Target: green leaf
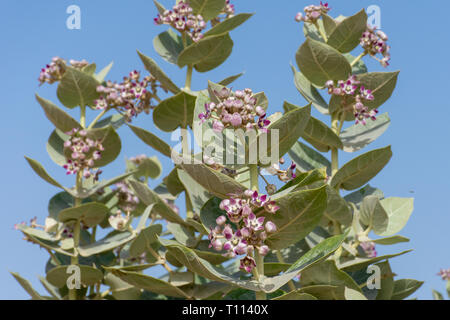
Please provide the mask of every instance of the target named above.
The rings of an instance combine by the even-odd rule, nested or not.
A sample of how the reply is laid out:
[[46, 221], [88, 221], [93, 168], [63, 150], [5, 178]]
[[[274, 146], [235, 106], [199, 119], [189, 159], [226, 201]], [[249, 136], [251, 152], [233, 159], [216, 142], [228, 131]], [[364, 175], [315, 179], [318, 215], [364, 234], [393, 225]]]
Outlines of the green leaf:
[[370, 226], [374, 233], [379, 235], [386, 231], [388, 224], [389, 219], [388, 215], [380, 203], [378, 196], [369, 196], [363, 199], [360, 211], [360, 219], [366, 226]]
[[226, 4], [225, 0], [190, 0], [188, 2], [191, 7], [192, 7], [194, 15], [201, 15], [205, 21], [208, 21], [216, 17], [224, 8]]
[[389, 218], [387, 228], [384, 232], [378, 233], [381, 236], [390, 236], [395, 234], [402, 230], [406, 224], [414, 208], [414, 198], [403, 198], [393, 197], [391, 198], [387, 198], [380, 201], [381, 205], [386, 212]]
[[381, 275], [380, 284], [380, 288], [376, 297], [376, 300], [389, 300], [391, 299], [394, 288], [394, 274], [391, 269], [389, 262], [390, 261], [386, 261], [376, 264], [380, 269], [380, 277]]
[[37, 175], [47, 182], [52, 185], [60, 188], [65, 189], [64, 187], [55, 180], [49, 175], [41, 164], [37, 161], [27, 157], [25, 157], [25, 158], [31, 167]]
[[195, 104], [196, 97], [186, 92], [183, 91], [159, 103], [159, 105], [153, 110], [153, 119], [156, 126], [163, 131], [167, 132], [171, 132], [180, 127], [186, 130], [188, 126], [192, 127]]
[[332, 188], [327, 185], [327, 207], [325, 211], [326, 215], [334, 219], [343, 225], [347, 226], [351, 225], [352, 221], [352, 212], [349, 207], [347, 203], [334, 188]]
[[10, 272], [11, 274], [27, 293], [31, 296], [32, 300], [46, 300], [48, 299], [42, 296], [36, 291], [34, 289], [28, 280], [25, 279], [15, 272]]
[[318, 225], [326, 208], [326, 201], [327, 197], [326, 188], [322, 188], [291, 193], [276, 200], [277, 204], [280, 208], [275, 215], [267, 213], [265, 216], [276, 224], [278, 230], [274, 233], [269, 235], [265, 243], [273, 249], [277, 250], [282, 249], [301, 240]]
[[322, 19], [323, 27], [328, 38], [332, 34], [334, 30], [337, 26], [337, 23], [333, 18], [326, 14], [322, 14]]
[[[73, 276], [73, 273], [67, 273], [67, 268], [70, 266], [57, 266], [49, 271], [46, 276], [46, 280], [51, 284], [57, 287], [57, 288], [61, 288], [65, 286], [69, 277]], [[89, 266], [83, 265], [77, 265], [80, 269], [80, 278], [81, 284], [88, 286], [94, 285], [102, 281], [103, 277], [103, 273], [98, 269]]]
[[148, 218], [149, 218], [150, 215], [154, 206], [154, 204], [152, 204], [147, 206], [140, 218], [138, 225], [135, 230], [137, 232], [135, 233], [139, 233], [142, 229], [144, 229]]
[[185, 246], [189, 247], [193, 247], [198, 242], [195, 238], [195, 233], [193, 229], [189, 227], [178, 225], [180, 224], [172, 223], [168, 223], [167, 226], [167, 230], [174, 236], [176, 240]]
[[[102, 157], [94, 162], [95, 167], [103, 167], [115, 160], [120, 153], [121, 149], [121, 142], [120, 138], [112, 126], [87, 130], [87, 137], [88, 137], [94, 140], [100, 140], [105, 150], [102, 153]], [[47, 145], [47, 151], [53, 161], [62, 167], [68, 161], [65, 159], [70, 158], [71, 152], [69, 148], [64, 148], [64, 142], [68, 140], [71, 137], [57, 129], [52, 132], [49, 138]]]
[[361, 291], [358, 286], [352, 278], [344, 272], [337, 268], [334, 261], [324, 261], [319, 264], [315, 264], [315, 265], [303, 271], [301, 275], [300, 282], [302, 287], [313, 285], [322, 285], [345, 286], [355, 290], [361, 293]]
[[205, 33], [204, 35], [205, 37], [217, 35], [222, 35], [234, 29], [242, 24], [250, 18], [253, 14], [249, 13], [241, 13], [224, 20], [220, 23], [216, 25]]
[[82, 71], [87, 74], [92, 76], [92, 74], [93, 76], [96, 70], [96, 65], [97, 64], [93, 63], [91, 64], [90, 64], [81, 68]]
[[369, 185], [367, 185], [363, 187], [363, 188], [345, 196], [344, 199], [349, 202], [351, 202], [358, 206], [362, 203], [363, 199], [367, 196], [374, 195], [378, 197], [380, 199], [384, 198], [384, 195], [382, 191], [378, 189], [374, 188]]
[[341, 286], [321, 285], [313, 285], [315, 286], [310, 286], [299, 289], [294, 293], [299, 294], [307, 294], [315, 297], [320, 300], [345, 300], [345, 287]]
[[111, 126], [116, 130], [120, 128], [125, 122], [125, 120], [123, 116], [119, 114], [113, 114], [115, 115], [108, 116], [108, 117], [101, 120], [94, 125], [94, 128], [102, 128], [106, 127]]
[[40, 282], [42, 285], [52, 297], [58, 300], [62, 300], [62, 298], [57, 289], [58, 289], [49, 283], [44, 277], [40, 276], [39, 277]]
[[[352, 67], [352, 73], [353, 75], [357, 75], [365, 73], [369, 72], [368, 71], [367, 67], [362, 58]], [[345, 57], [350, 64], [356, 59], [356, 57], [349, 53], [347, 53], [343, 55], [345, 56]]]
[[110, 272], [105, 275], [104, 280], [106, 285], [110, 287], [110, 290], [113, 297], [118, 300], [138, 300], [141, 296], [141, 289], [135, 287], [122, 280]]
[[[319, 120], [311, 116], [303, 132], [302, 137], [311, 144], [318, 150], [322, 152], [328, 152], [331, 147], [342, 148], [342, 143], [337, 135], [325, 124]], [[286, 102], [285, 102], [283, 106], [285, 112], [288, 112], [299, 108], [295, 106]]]
[[130, 128], [138, 138], [139, 138], [145, 143], [157, 151], [168, 157], [171, 157], [172, 150], [170, 146], [165, 142], [152, 133], [141, 128], [133, 126], [129, 124], [128, 125]]
[[213, 197], [205, 203], [200, 212], [200, 220], [207, 230], [213, 229], [217, 226], [216, 220], [218, 217], [223, 215], [226, 216], [226, 212], [220, 209], [219, 204], [220, 206], [221, 199], [217, 198], [218, 197]]
[[219, 205], [222, 200], [218, 198], [214, 197], [207, 201], [203, 207], [200, 211], [200, 219], [203, 224], [207, 230], [210, 230], [215, 228], [217, 224], [216, 219], [220, 216], [226, 216], [226, 212], [220, 209]]
[[113, 65], [113, 62], [111, 62], [111, 63], [101, 70], [101, 71], [94, 75], [95, 79], [99, 82], [103, 82], [105, 78], [111, 69]]
[[243, 192], [247, 189], [242, 185], [230, 177], [212, 169], [203, 164], [181, 164], [182, 168], [199, 184], [208, 191], [214, 195], [222, 199], [228, 198], [228, 194], [232, 193], [234, 194]]
[[225, 274], [220, 271], [207, 261], [201, 258], [192, 250], [182, 245], [177, 242], [160, 238], [159, 241], [167, 248], [168, 252], [174, 255], [179, 262], [192, 272], [211, 280], [232, 284], [242, 288], [257, 291], [261, 290], [258, 285], [258, 282], [254, 280], [244, 280]]
[[318, 150], [322, 152], [327, 152], [333, 147], [341, 149], [344, 147], [339, 137], [325, 124], [319, 120], [311, 116], [309, 121], [302, 135], [303, 138], [311, 144]]
[[[310, 105], [300, 108], [285, 101], [285, 105], [296, 107], [296, 109], [286, 113], [278, 120], [270, 125], [268, 129], [270, 133], [262, 133], [266, 135], [269, 134], [271, 135], [271, 131], [278, 130], [279, 143], [277, 145], [279, 158], [281, 157], [289, 151], [303, 133], [309, 121], [310, 117], [311, 109]], [[272, 152], [272, 143], [267, 143], [267, 156], [271, 158]], [[270, 140], [268, 137], [266, 141], [272, 141], [273, 137]], [[251, 145], [249, 150], [252, 150]]]
[[345, 287], [344, 292], [345, 300], [369, 300], [358, 290], [352, 289], [348, 287]]
[[208, 240], [201, 240], [197, 248], [192, 250], [201, 258], [207, 261], [213, 265], [219, 265], [229, 260], [230, 258], [223, 255], [225, 251], [218, 252], [213, 249], [214, 248], [209, 248], [210, 241]]
[[294, 74], [294, 83], [297, 89], [304, 98], [310, 103], [320, 112], [323, 114], [329, 114], [328, 108], [328, 104], [317, 90], [301, 72], [297, 71], [295, 67], [291, 65], [292, 70]]
[[168, 62], [173, 64], [177, 64], [178, 56], [182, 52], [184, 48], [181, 36], [176, 33], [172, 29], [168, 29], [170, 30], [161, 33], [153, 39], [153, 45], [155, 50], [162, 58]]
[[160, 68], [157, 64], [152, 58], [148, 57], [141, 53], [142, 52], [137, 51], [139, 56], [143, 63], [146, 69], [160, 82], [162, 86], [166, 88], [170, 91], [175, 94], [176, 94], [181, 91], [180, 90], [172, 81]]
[[188, 195], [191, 202], [193, 208], [193, 212], [199, 214], [201, 210], [204, 205], [212, 196], [209, 192], [194, 180], [191, 176], [181, 169], [177, 169], [179, 178], [185, 189]]
[[61, 166], [63, 166], [66, 162], [66, 158], [64, 154], [64, 142], [68, 140], [69, 136], [57, 129], [55, 129], [51, 134], [48, 140], [46, 147], [48, 153], [51, 159], [57, 164]]
[[[313, 39], [317, 41], [324, 42], [324, 40], [314, 24], [310, 23], [304, 23], [303, 26], [303, 31], [305, 38], [309, 38]], [[322, 20], [318, 20], [317, 23], [319, 27], [322, 31], [325, 31], [324, 24]]]
[[395, 236], [394, 236], [383, 238], [372, 240], [371, 241], [377, 244], [382, 245], [391, 245], [399, 243], [407, 242], [411, 241], [407, 238], [402, 236], [397, 235]]
[[334, 187], [339, 186], [346, 190], [354, 190], [364, 185], [379, 173], [389, 161], [392, 156], [391, 146], [387, 146], [389, 147], [374, 150], [357, 157], [344, 165], [333, 177], [331, 181], [331, 186]]
[[335, 49], [328, 45], [312, 39], [308, 38], [304, 44], [298, 49], [296, 56], [296, 60], [300, 70], [310, 82], [318, 86], [324, 86], [328, 80], [338, 80], [347, 79], [351, 73], [351, 69], [350, 65], [343, 55]]
[[78, 106], [82, 107], [89, 106], [93, 106], [95, 100], [99, 97], [99, 93], [97, 91], [97, 87], [101, 84], [95, 77], [72, 67], [66, 66], [66, 70], [57, 88], [57, 94], [58, 98], [65, 107], [72, 108]]
[[[119, 136], [112, 126], [110, 126], [105, 128], [93, 129], [87, 131], [86, 137], [90, 138], [94, 140], [100, 140], [105, 150], [101, 152], [101, 158], [94, 161], [94, 166], [97, 168], [105, 166], [110, 163], [114, 161], [120, 153], [121, 149], [121, 141]], [[66, 149], [66, 155], [70, 154], [70, 149]]]
[[193, 65], [198, 72], [207, 72], [221, 65], [231, 54], [233, 46], [233, 42], [228, 33], [224, 35], [220, 35], [207, 37], [185, 48], [179, 55], [177, 63], [181, 68], [187, 65]]
[[59, 108], [54, 104], [50, 101], [42, 98], [36, 94], [36, 98], [39, 103], [43, 109], [47, 117], [55, 126], [55, 127], [64, 132], [70, 131], [74, 128], [81, 128], [80, 124], [68, 114], [64, 111]]
[[159, 214], [164, 218], [171, 222], [179, 223], [184, 225], [185, 221], [171, 208], [167, 205], [157, 193], [152, 190], [146, 185], [140, 182], [133, 180], [128, 180], [131, 186], [135, 193], [144, 204], [148, 206], [148, 205], [155, 204], [153, 210]]
[[158, 236], [162, 233], [162, 224], [155, 224], [141, 230], [135, 239], [131, 243], [129, 251], [131, 257], [139, 257], [142, 253], [146, 252], [148, 247], [152, 244], [158, 240]]
[[309, 294], [305, 293], [298, 293], [297, 291], [294, 291], [290, 292], [281, 296], [277, 297], [271, 300], [318, 300], [317, 298]]
[[313, 149], [302, 143], [298, 141], [294, 145], [289, 151], [288, 153], [292, 161], [297, 165], [297, 169], [299, 169], [304, 172], [310, 171], [316, 169], [326, 167], [329, 175], [330, 173], [331, 164], [329, 160]]
[[265, 278], [263, 281], [264, 285], [264, 291], [269, 292], [274, 292], [285, 284], [290, 280], [300, 273], [301, 273], [306, 269], [313, 266], [314, 264], [319, 263], [324, 260], [340, 247], [342, 243], [346, 236], [346, 234], [340, 235], [329, 238], [323, 241], [313, 248], [306, 253], [291, 266], [284, 274], [274, 277]]
[[285, 272], [290, 266], [290, 264], [286, 263], [280, 263], [276, 262], [278, 263], [264, 263], [264, 274], [267, 276], [276, 276], [282, 272]]
[[81, 192], [79, 192], [73, 189], [65, 190], [67, 191], [74, 196], [83, 199], [90, 197], [98, 191], [123, 180], [132, 175], [135, 172], [129, 172], [113, 178], [107, 180], [103, 180], [96, 184], [94, 184], [94, 186], [90, 188], [82, 188]]
[[109, 208], [103, 204], [94, 202], [88, 202], [90, 203], [83, 204], [79, 206], [65, 209], [59, 212], [58, 217], [58, 221], [65, 223], [71, 221], [82, 221], [87, 227], [92, 227], [102, 222], [109, 212]]
[[182, 192], [186, 190], [184, 186], [181, 182], [178, 176], [178, 169], [176, 166], [169, 174], [168, 176], [164, 178], [164, 182], [167, 187], [167, 188], [172, 195], [176, 196]]
[[376, 108], [380, 106], [386, 102], [391, 96], [395, 88], [398, 79], [399, 71], [394, 72], [376, 72], [361, 74], [356, 77], [366, 88], [371, 89], [374, 96], [374, 100], [365, 102], [365, 105], [372, 109]]
[[239, 74], [228, 77], [224, 79], [217, 84], [219, 84], [223, 86], [226, 86], [232, 83], [243, 75], [245, 73], [239, 73]]
[[152, 292], [169, 296], [179, 298], [186, 298], [186, 294], [180, 289], [165, 281], [142, 274], [134, 272], [129, 272], [118, 270], [112, 272], [117, 276], [124, 281], [138, 288], [146, 290]]
[[356, 14], [345, 19], [335, 27], [333, 31], [330, 35], [327, 43], [331, 46], [335, 48], [342, 53], [346, 53], [351, 51], [359, 44], [361, 36], [366, 29], [367, 25], [367, 15], [364, 9]]
[[124, 232], [118, 233], [114, 232], [112, 235], [108, 235], [104, 238], [94, 243], [87, 245], [78, 247], [78, 251], [82, 257], [87, 257], [112, 250], [127, 243], [132, 240], [137, 236], [131, 233], [127, 231], [128, 232]]
[[413, 279], [402, 279], [394, 281], [394, 288], [391, 300], [402, 300], [408, 297], [412, 294], [422, 286], [424, 282], [415, 280]]
[[161, 174], [162, 170], [162, 166], [158, 158], [155, 156], [153, 157], [147, 157], [141, 160], [138, 165], [129, 160], [126, 160], [127, 171], [135, 171], [134, 177], [138, 178], [142, 177], [154, 179], [157, 179]]
[[347, 152], [355, 152], [360, 150], [369, 144], [374, 141], [384, 133], [387, 129], [390, 123], [390, 119], [387, 112], [377, 117], [376, 121], [370, 121], [365, 125], [357, 124], [350, 127], [346, 129], [341, 133], [340, 138], [343, 144], [343, 150]]
[[352, 259], [346, 258], [341, 258], [339, 262], [337, 262], [337, 265], [339, 269], [349, 272], [351, 272], [366, 268], [370, 265], [378, 262], [396, 257], [410, 252], [413, 250], [408, 250], [397, 254], [393, 254], [380, 256], [373, 258], [350, 258]]
[[74, 206], [74, 200], [72, 196], [68, 193], [64, 191], [58, 193], [50, 199], [48, 206], [48, 208], [49, 216], [55, 219], [56, 219], [60, 211]]
[[444, 300], [444, 299], [443, 295], [439, 292], [433, 289], [432, 290], [433, 300]]
[[163, 14], [166, 10], [164, 6], [162, 4], [155, 0], [153, 0], [154, 3], [159, 13], [159, 14]]

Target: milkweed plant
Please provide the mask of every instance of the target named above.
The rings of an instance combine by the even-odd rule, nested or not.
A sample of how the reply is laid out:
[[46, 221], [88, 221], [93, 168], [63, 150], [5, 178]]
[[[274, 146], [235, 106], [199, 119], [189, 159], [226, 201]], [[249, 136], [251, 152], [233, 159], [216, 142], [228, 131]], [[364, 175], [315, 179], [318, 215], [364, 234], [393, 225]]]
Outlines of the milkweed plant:
[[[43, 249], [49, 256], [41, 282], [48, 293], [41, 295], [18, 273], [11, 273], [33, 299], [130, 299], [321, 300], [395, 300], [408, 298], [423, 284], [419, 280], [397, 278], [388, 261], [409, 252], [379, 256], [376, 248], [410, 241], [399, 234], [413, 212], [413, 198], [385, 197], [382, 191], [368, 184], [387, 164], [392, 156], [391, 146], [365, 152], [344, 164], [339, 163], [339, 154], [359, 152], [383, 134], [390, 124], [388, 113], [379, 113], [394, 91], [399, 72], [389, 70], [391, 50], [387, 34], [367, 25], [368, 16], [363, 9], [353, 16], [332, 18], [328, 4], [310, 5], [293, 17], [292, 27], [301, 25], [306, 39], [295, 54], [296, 65], [291, 65], [295, 86], [307, 104], [301, 107], [285, 100], [283, 112], [271, 112], [265, 92], [255, 92], [250, 88], [231, 88], [230, 84], [243, 74], [230, 76], [219, 82], [208, 81], [203, 90], [192, 91], [191, 82], [195, 72], [204, 73], [219, 67], [231, 54], [234, 43], [229, 33], [252, 17], [251, 13], [242, 13], [228, 0], [180, 0], [168, 9], [154, 0], [158, 12], [154, 25], [164, 30], [153, 41], [155, 51], [167, 62], [187, 70], [184, 88], [172, 81], [150, 56], [138, 51], [144, 70], [133, 70], [120, 80], [107, 78], [112, 64], [97, 72], [95, 63], [55, 57], [39, 72], [38, 84], [56, 86], [58, 104], [36, 94], [37, 101], [54, 128], [46, 147], [50, 157], [65, 175], [73, 177], [73, 185], [65, 186], [49, 175], [37, 160], [26, 157], [26, 161], [40, 178], [59, 190], [49, 201], [48, 216], [15, 225], [27, 241]], [[131, 131], [149, 147], [143, 154], [127, 158], [124, 171], [114, 178], [104, 180], [103, 173], [121, 152], [120, 127]], [[156, 152], [173, 163], [170, 173], [161, 180], [162, 165], [156, 156], [146, 156]], [[172, 133], [179, 138], [179, 145], [172, 146], [154, 134], [155, 130]], [[381, 71], [368, 72], [365, 59], [376, 59]], [[132, 125], [136, 117], [154, 120], [143, 128]], [[180, 196], [185, 199], [186, 212], [181, 212], [175, 203]], [[313, 111], [329, 117], [329, 125], [313, 116]], [[149, 187], [149, 180], [161, 181], [154, 190]], [[95, 119], [87, 124], [87, 113]]]

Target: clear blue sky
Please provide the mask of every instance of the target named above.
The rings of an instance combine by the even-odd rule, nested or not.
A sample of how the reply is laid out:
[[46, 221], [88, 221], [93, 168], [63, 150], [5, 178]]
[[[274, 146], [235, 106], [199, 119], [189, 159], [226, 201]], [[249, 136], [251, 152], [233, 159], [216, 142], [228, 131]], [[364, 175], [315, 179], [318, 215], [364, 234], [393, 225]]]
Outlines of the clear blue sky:
[[[119, 80], [132, 69], [144, 70], [135, 49], [154, 58], [175, 81], [182, 85], [186, 73], [166, 63], [152, 49], [152, 39], [166, 28], [154, 26], [153, 19], [157, 12], [150, 0], [117, 1], [57, 0], [36, 1], [12, 0], [3, 2], [0, 12], [0, 30], [2, 41], [0, 56], [2, 75], [0, 79], [2, 120], [0, 130], [2, 139], [1, 178], [0, 194], [2, 207], [0, 230], [0, 299], [26, 299], [27, 295], [9, 274], [9, 270], [18, 272], [32, 282], [38, 290], [43, 290], [36, 278], [44, 273], [47, 252], [21, 240], [21, 234], [12, 228], [15, 223], [37, 216], [40, 223], [46, 218], [48, 199], [59, 191], [37, 177], [28, 166], [22, 156], [27, 155], [40, 161], [52, 175], [68, 185], [74, 182], [65, 176], [64, 171], [53, 163], [46, 153], [45, 144], [53, 128], [34, 99], [34, 92], [57, 103], [55, 86], [38, 87], [37, 79], [40, 68], [57, 55], [67, 59], [86, 59], [102, 67], [113, 60], [115, 64], [108, 78]], [[448, 55], [450, 47], [447, 32], [449, 1], [369, 1], [331, 1], [331, 15], [350, 15], [373, 4], [380, 5], [383, 30], [389, 35], [392, 54], [390, 71], [401, 69], [398, 85], [393, 97], [379, 111], [389, 111], [392, 125], [381, 138], [370, 146], [370, 149], [392, 145], [394, 156], [386, 168], [370, 183], [384, 191], [386, 196], [415, 197], [415, 210], [408, 224], [401, 234], [411, 239], [410, 243], [379, 249], [382, 254], [412, 248], [414, 252], [390, 261], [398, 277], [424, 280], [425, 284], [415, 296], [422, 299], [430, 299], [432, 287], [444, 292], [445, 283], [436, 275], [440, 267], [450, 267], [450, 257], [448, 248], [450, 173], [448, 169], [450, 128], [448, 122], [450, 115], [448, 92], [450, 65]], [[280, 111], [284, 99], [299, 105], [306, 104], [294, 87], [289, 63], [294, 60], [296, 50], [304, 40], [300, 27], [292, 17], [310, 1], [252, 1], [234, 0], [237, 12], [255, 12], [255, 16], [231, 34], [236, 45], [229, 60], [213, 72], [194, 76], [194, 90], [205, 89], [208, 79], [216, 81], [245, 70], [245, 75], [233, 85], [235, 89], [249, 87], [257, 91], [265, 91], [270, 101], [269, 111]], [[133, 136], [126, 127], [119, 130], [124, 143], [122, 154], [115, 163], [106, 168], [104, 177], [112, 177], [124, 169], [124, 157], [144, 153], [150, 156], [157, 154]], [[82, 15], [81, 30], [67, 30], [66, 25], [66, 8], [72, 4], [80, 5]], [[153, 130], [151, 116], [142, 116], [134, 124]], [[379, 64], [369, 63], [370, 71], [383, 71]], [[341, 164], [356, 155], [341, 157]], [[166, 174], [170, 168], [169, 162], [163, 162]], [[431, 16], [424, 6], [433, 8]], [[174, 0], [161, 2], [168, 6]], [[167, 140], [169, 135], [157, 133]]]

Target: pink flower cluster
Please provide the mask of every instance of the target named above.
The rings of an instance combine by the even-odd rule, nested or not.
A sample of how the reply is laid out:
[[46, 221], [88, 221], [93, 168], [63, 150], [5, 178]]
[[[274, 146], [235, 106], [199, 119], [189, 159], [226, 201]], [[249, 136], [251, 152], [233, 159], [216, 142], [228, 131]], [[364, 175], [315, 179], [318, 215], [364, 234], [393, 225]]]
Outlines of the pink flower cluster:
[[264, 169], [271, 175], [277, 175], [280, 180], [284, 182], [287, 182], [296, 178], [295, 169], [296, 171], [296, 165], [293, 161], [287, 170], [282, 170], [280, 167], [280, 163], [282, 166], [285, 162], [285, 161], [282, 157], [279, 162], [279, 163], [274, 164], [268, 168]]
[[157, 86], [156, 79], [152, 76], [147, 76], [140, 80], [140, 73], [135, 70], [129, 73], [129, 77], [124, 77], [123, 83], [115, 83], [108, 81], [105, 86], [101, 85], [97, 87], [97, 92], [102, 94], [94, 103], [96, 109], [101, 110], [108, 108], [115, 108], [120, 112], [125, 114], [126, 121], [130, 122], [132, 117], [135, 117], [142, 112], [148, 114], [153, 107], [152, 102], [152, 98], [156, 97]]
[[356, 76], [352, 75], [346, 81], [339, 80], [336, 87], [334, 81], [330, 80], [326, 82], [326, 86], [328, 89], [328, 93], [332, 95], [342, 96], [344, 99], [348, 98], [352, 98], [355, 100], [355, 104], [353, 106], [353, 110], [356, 124], [361, 123], [366, 126], [366, 119], [376, 120], [376, 116], [379, 111], [375, 109], [371, 110], [366, 106], [364, 105], [364, 101], [373, 101], [374, 97], [371, 90], [367, 89], [362, 85], [360, 85], [360, 81], [357, 80]]
[[450, 269], [441, 269], [439, 273], [437, 275], [441, 276], [442, 280], [445, 280], [450, 281]]
[[[360, 40], [360, 45], [364, 48], [365, 52], [369, 54], [374, 58], [380, 62], [383, 67], [389, 66], [389, 62], [391, 58], [390, 55], [390, 47], [387, 43], [388, 39], [387, 35], [381, 30], [376, 31], [376, 27], [367, 26], [366, 30], [363, 34]], [[381, 60], [375, 57], [379, 52], [383, 57]]]
[[133, 192], [125, 181], [121, 181], [121, 182], [115, 184], [117, 192], [118, 200], [118, 207], [124, 212], [129, 213], [134, 211], [139, 203], [139, 199], [138, 198]]
[[[220, 102], [217, 104], [213, 102], [205, 104], [205, 113], [199, 114], [199, 119], [203, 121], [211, 118], [215, 119], [213, 123], [213, 130], [217, 132], [221, 132], [226, 128], [231, 127], [235, 129], [241, 128], [247, 130], [257, 129], [267, 133], [267, 128], [270, 124], [270, 121], [266, 119], [266, 112], [263, 107], [257, 105], [257, 101], [251, 89], [238, 90], [234, 93], [229, 89], [224, 87], [219, 91], [214, 90], [214, 93]], [[258, 120], [254, 120], [256, 116]]]
[[362, 248], [367, 256], [367, 257], [372, 258], [377, 257], [377, 253], [374, 242], [366, 241], [367, 242], [363, 242], [360, 244]]
[[296, 13], [295, 20], [298, 22], [302, 21], [315, 24], [320, 17], [324, 14], [327, 14], [331, 9], [328, 5], [328, 3], [322, 3], [322, 1], [321, 0], [320, 5], [310, 5], [304, 8], [305, 15], [304, 13], [304, 15], [300, 12]]
[[159, 25], [166, 24], [171, 26], [182, 33], [187, 33], [195, 43], [203, 38], [202, 31], [207, 27], [206, 23], [201, 15], [194, 15], [193, 10], [187, 2], [183, 1], [179, 1], [171, 10], [166, 10], [163, 14], [159, 14], [154, 20], [155, 24]]
[[[71, 136], [64, 144], [64, 154], [70, 154], [69, 158], [66, 156], [67, 163], [63, 166], [67, 171], [67, 174], [75, 174], [79, 172], [83, 172], [83, 177], [88, 178], [94, 174], [90, 171], [94, 168], [95, 161], [100, 159], [104, 150], [104, 148], [100, 140], [94, 140], [86, 136], [88, 131], [75, 128], [65, 134]], [[97, 170], [93, 178], [98, 181], [98, 175], [102, 172]], [[70, 152], [66, 152], [67, 149]]]
[[[51, 84], [55, 82], [60, 81], [64, 74], [66, 70], [66, 61], [59, 57], [54, 57], [51, 62], [41, 69], [40, 75], [38, 79], [40, 85], [47, 83]], [[75, 68], [80, 69], [88, 65], [88, 62], [85, 60], [80, 61], [74, 60], [70, 60], [71, 66]]]
[[[225, 210], [227, 216], [219, 216], [216, 220], [217, 226], [209, 233], [210, 246], [219, 251], [224, 250], [228, 252], [223, 255], [232, 258], [242, 254], [246, 256], [240, 260], [240, 268], [250, 273], [256, 265], [254, 258], [253, 259], [254, 250], [258, 250], [258, 253], [263, 256], [267, 255], [270, 249], [264, 242], [268, 234], [276, 232], [277, 228], [275, 224], [271, 221], [265, 222], [265, 217], [257, 217], [254, 212], [257, 208], [264, 208], [266, 211], [274, 214], [279, 208], [274, 201], [271, 201], [267, 195], [261, 195], [256, 191], [248, 190], [239, 195], [230, 195], [230, 198], [223, 200], [220, 204], [220, 209]], [[227, 218], [238, 227], [236, 231], [227, 223]]]

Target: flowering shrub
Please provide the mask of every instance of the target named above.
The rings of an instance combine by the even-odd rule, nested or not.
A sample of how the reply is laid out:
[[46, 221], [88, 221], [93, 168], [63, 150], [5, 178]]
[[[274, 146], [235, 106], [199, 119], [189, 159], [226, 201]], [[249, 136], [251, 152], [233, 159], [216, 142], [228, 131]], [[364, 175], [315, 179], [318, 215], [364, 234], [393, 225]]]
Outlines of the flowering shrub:
[[[138, 52], [148, 74], [134, 70], [120, 82], [105, 80], [111, 65], [98, 72], [94, 63], [56, 58], [40, 72], [39, 84], [57, 85], [58, 102], [67, 109], [80, 108], [79, 120], [49, 100], [35, 96], [46, 116], [56, 128], [49, 137], [47, 149], [53, 161], [74, 176], [74, 186], [64, 186], [49, 174], [37, 160], [26, 158], [34, 172], [52, 186], [61, 189], [49, 202], [49, 215], [41, 226], [38, 218], [16, 225], [28, 241], [45, 249], [49, 256], [43, 283], [50, 295], [39, 294], [17, 273], [12, 274], [34, 299], [248, 299], [405, 299], [420, 287], [422, 282], [410, 279], [395, 279], [388, 260], [408, 252], [379, 256], [377, 247], [410, 241], [398, 234], [408, 221], [413, 209], [413, 199], [385, 197], [382, 191], [367, 184], [389, 161], [392, 155], [390, 146], [365, 153], [340, 166], [339, 151], [349, 153], [360, 151], [385, 132], [390, 121], [387, 113], [376, 115], [394, 91], [399, 72], [369, 72], [363, 60], [366, 55], [382, 55], [381, 64], [386, 68], [390, 58], [386, 35], [367, 26], [367, 15], [363, 10], [352, 16], [331, 18], [328, 3], [309, 6], [294, 19], [302, 23], [306, 40], [296, 52], [297, 68], [292, 66], [295, 85], [307, 103], [303, 108], [285, 101], [283, 113], [271, 113], [266, 95], [248, 88], [232, 91], [228, 86], [241, 75], [229, 77], [217, 83], [210, 81], [199, 91], [192, 91], [191, 82], [194, 72], [207, 72], [221, 65], [231, 54], [233, 43], [229, 34], [253, 15], [235, 12], [234, 5], [224, 0], [177, 1], [170, 11], [156, 1], [156, 24], [170, 27], [154, 39], [155, 50], [166, 61], [186, 70], [186, 82], [182, 88], [170, 79], [151, 57]], [[126, 126], [151, 149], [174, 160], [174, 167], [156, 188], [149, 188], [149, 180], [159, 178], [163, 171], [158, 158], [141, 155], [127, 159], [125, 173], [111, 179], [101, 179], [100, 172], [120, 154], [121, 142], [117, 129]], [[182, 153], [148, 130], [131, 125], [130, 121], [144, 113], [152, 117], [154, 126], [166, 133], [180, 130]], [[202, 152], [193, 154], [188, 150], [190, 128]], [[331, 127], [313, 116], [311, 106], [331, 119]], [[174, 201], [181, 196], [185, 198], [186, 212], [180, 212]], [[224, 149], [215, 138], [238, 138]], [[79, 267], [79, 285], [69, 270], [70, 266]], [[157, 279], [151, 272], [156, 267], [164, 268], [166, 273]], [[360, 45], [364, 51], [356, 57], [351, 53]], [[93, 122], [86, 124], [87, 112], [94, 114]], [[377, 270], [374, 284], [368, 266]], [[261, 142], [268, 138], [277, 139], [270, 146]], [[223, 153], [232, 153], [232, 161], [224, 160]], [[99, 239], [97, 231], [102, 229], [106, 235]], [[257, 144], [266, 153], [253, 150]], [[448, 280], [448, 271], [442, 271], [442, 277]], [[266, 195], [259, 187], [265, 184]], [[264, 160], [274, 156], [270, 163]]]

